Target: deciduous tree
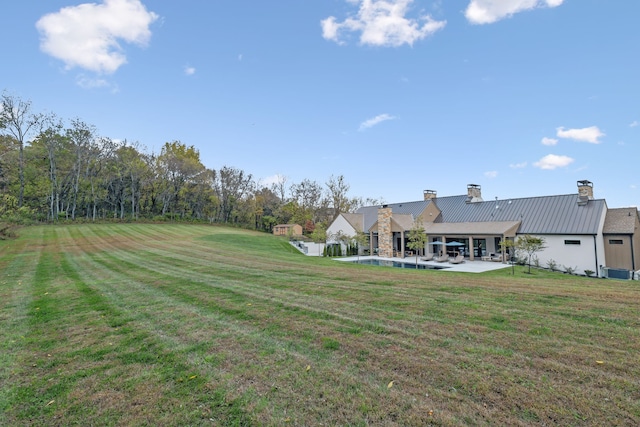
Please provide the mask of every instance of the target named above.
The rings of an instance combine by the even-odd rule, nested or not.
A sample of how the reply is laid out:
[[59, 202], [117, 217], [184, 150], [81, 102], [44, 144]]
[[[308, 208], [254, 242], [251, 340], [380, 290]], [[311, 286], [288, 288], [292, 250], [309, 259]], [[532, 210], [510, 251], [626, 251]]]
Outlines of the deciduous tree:
[[525, 236], [520, 236], [515, 240], [514, 247], [518, 250], [523, 252], [527, 254], [528, 258], [528, 273], [532, 272], [531, 271], [531, 260], [533, 255], [538, 252], [546, 248], [545, 243], [545, 239], [541, 237], [534, 236], [528, 235], [523, 235]]

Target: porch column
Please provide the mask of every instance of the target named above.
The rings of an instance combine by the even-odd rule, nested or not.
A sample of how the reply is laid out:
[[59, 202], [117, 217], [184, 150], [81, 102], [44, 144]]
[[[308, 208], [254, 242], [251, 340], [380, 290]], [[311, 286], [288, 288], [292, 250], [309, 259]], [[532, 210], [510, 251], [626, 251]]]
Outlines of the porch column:
[[369, 254], [370, 256], [373, 255], [373, 231], [369, 231]]
[[441, 236], [441, 240], [443, 244], [441, 245], [442, 251], [442, 255], [446, 255], [447, 254], [446, 243], [446, 238], [443, 234], [443, 236]]
[[473, 236], [469, 236], [469, 240], [470, 256], [470, 261], [473, 261], [474, 259], [474, 253], [473, 240]]
[[391, 224], [392, 210], [384, 205], [378, 211], [378, 239], [379, 255], [382, 257], [389, 258], [393, 257], [393, 233], [391, 229]]
[[404, 258], [405, 256], [405, 240], [404, 231], [402, 231], [401, 234], [401, 246], [400, 250], [401, 254], [401, 258]]

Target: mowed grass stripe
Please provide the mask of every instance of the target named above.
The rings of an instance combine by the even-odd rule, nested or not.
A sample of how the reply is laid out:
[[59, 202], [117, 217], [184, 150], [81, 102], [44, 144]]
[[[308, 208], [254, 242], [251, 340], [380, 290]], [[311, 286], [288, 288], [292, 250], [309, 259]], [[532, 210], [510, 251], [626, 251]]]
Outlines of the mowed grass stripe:
[[[470, 368], [476, 365], [477, 365], [477, 363], [473, 363], [465, 362], [464, 365]], [[153, 267], [152, 269], [160, 268], [160, 265], [167, 265], [165, 262], [159, 264]], [[235, 283], [235, 286], [239, 286], [239, 284]], [[139, 265], [139, 262], [137, 262], [136, 265]], [[499, 350], [496, 350], [497, 353], [499, 353]], [[464, 384], [463, 382], [462, 384]]]
[[[198, 299], [204, 287], [216, 292], [217, 301], [230, 300], [242, 304], [251, 301], [269, 304], [275, 309], [287, 302], [285, 309], [299, 312], [307, 315], [311, 314], [313, 318], [328, 320], [335, 317], [344, 322], [355, 322], [359, 320], [344, 314], [354, 312], [353, 303], [341, 302], [327, 305], [325, 299], [320, 296], [303, 294], [300, 291], [309, 284], [296, 281], [297, 287], [295, 291], [282, 289], [277, 286], [264, 286], [270, 283], [285, 281], [279, 272], [274, 276], [248, 275], [243, 272], [216, 269], [215, 267], [200, 263], [198, 259], [178, 256], [159, 250], [146, 251], [139, 247], [134, 253], [111, 248], [107, 251], [112, 260], [108, 267], [115, 270], [120, 269], [137, 275], [138, 279], [143, 281], [162, 273], [161, 281], [154, 279], [157, 283], [182, 283], [185, 277], [189, 278], [188, 287], [172, 286], [174, 292], [191, 293], [193, 298]], [[365, 325], [366, 329], [384, 330], [383, 324], [375, 325], [369, 319]], [[381, 319], [390, 311], [378, 309]], [[316, 290], [325, 283], [315, 284], [310, 285]], [[396, 328], [396, 332], [405, 333], [407, 328]]]
[[[67, 331], [55, 345], [50, 337], [33, 335], [31, 343], [52, 349], [53, 362], [42, 371], [46, 384], [28, 373], [23, 380], [48, 393], [58, 390], [54, 410], [68, 422], [82, 420], [82, 405], [92, 408], [84, 413], [84, 421], [102, 419], [120, 424], [201, 424], [212, 419], [267, 425], [299, 424], [362, 425], [511, 425], [548, 424], [635, 425], [640, 418], [640, 408], [637, 400], [638, 308], [633, 285], [544, 273], [533, 276], [434, 274], [348, 266], [336, 262], [299, 256], [275, 238], [216, 227], [172, 226], [164, 235], [161, 226], [123, 225], [60, 227], [57, 236], [48, 233], [42, 238], [54, 253], [45, 256], [39, 276], [50, 270], [59, 279], [47, 279], [69, 315], [55, 306], [46, 324], [53, 332]], [[53, 421], [52, 413], [26, 408], [44, 421]], [[17, 350], [26, 361], [34, 354], [31, 349]], [[155, 410], [144, 402], [156, 402], [167, 410]]]
[[33, 314], [34, 289], [33, 291], [34, 272], [39, 264], [41, 254], [43, 234], [44, 229], [31, 229], [30, 239], [24, 239], [16, 241], [0, 241], [2, 248], [0, 258], [3, 267], [0, 279], [0, 385], [0, 425], [11, 425], [9, 411], [15, 401], [16, 389], [27, 366], [26, 354], [30, 352], [27, 341], [30, 329], [30, 318]]
[[[285, 347], [289, 348], [291, 346], [284, 343], [271, 340], [266, 340], [264, 334], [258, 333], [251, 334], [243, 333], [242, 330], [238, 331], [233, 338], [234, 341], [242, 340], [243, 335], [252, 337], [252, 341], [259, 340], [259, 343], [245, 343], [245, 345], [250, 344], [255, 347], [257, 344], [257, 349], [254, 351], [265, 352], [268, 354], [276, 353], [280, 348]], [[207, 324], [203, 320], [205, 319], [199, 318], [196, 322], [199, 328], [206, 328]], [[233, 347], [237, 350], [228, 356], [237, 358], [238, 354], [243, 354], [242, 351], [238, 351], [236, 346]], [[240, 362], [245, 358], [240, 358], [231, 366], [244, 366]], [[143, 296], [143, 300], [148, 301], [153, 296], [148, 294], [147, 294]], [[147, 303], [138, 308], [142, 311], [146, 311], [148, 307]], [[183, 334], [189, 334], [191, 331], [182, 329], [179, 333]], [[139, 299], [133, 296], [133, 301], [128, 302], [131, 304], [135, 304]], [[225, 326], [224, 330], [229, 330], [229, 325], [213, 325], [216, 326]], [[129, 285], [131, 284], [125, 282], [124, 285], [130, 291]], [[318, 367], [314, 363], [314, 369], [321, 371]], [[297, 390], [296, 393], [301, 393], [303, 390]], [[349, 385], [349, 388], [354, 388], [354, 385]], [[300, 366], [305, 366], [308, 362], [306, 362]], [[332, 372], [334, 375], [339, 373]], [[115, 280], [119, 281], [120, 277]], [[290, 356], [286, 356], [286, 358], [290, 358]], [[96, 257], [96, 254], [92, 255]], [[276, 407], [271, 409], [277, 409]]]
[[237, 284], [236, 283], [236, 285], [237, 285]]
[[[84, 271], [76, 269], [74, 260], [82, 255], [62, 253], [58, 265], [62, 277], [74, 286], [66, 286], [81, 295], [63, 307], [74, 314], [71, 325], [58, 324], [54, 303], [50, 308], [45, 326], [51, 338], [55, 338], [59, 345], [49, 345], [46, 361], [30, 381], [34, 386], [21, 389], [17, 395], [20, 401], [24, 401], [32, 411], [15, 410], [15, 420], [37, 420], [40, 425], [53, 413], [57, 418], [56, 407], [65, 406], [65, 424], [81, 419], [89, 423], [111, 424], [117, 419], [119, 424], [148, 424], [150, 419], [166, 425], [188, 424], [201, 419], [206, 415], [224, 423], [248, 425], [248, 418], [239, 405], [227, 399], [224, 393], [207, 385], [202, 378], [193, 375], [193, 370], [177, 355], [159, 345], [148, 332], [140, 328], [126, 329], [122, 326], [131, 323], [131, 319], [122, 319], [123, 311], [112, 305], [96, 290], [91, 287], [83, 276]], [[80, 343], [76, 343], [65, 352], [60, 351], [68, 338], [75, 339], [80, 328], [83, 337]], [[184, 406], [184, 397], [190, 394], [198, 389], [198, 398], [191, 401], [187, 412], [178, 409]], [[144, 399], [152, 397], [155, 403], [150, 414]], [[34, 403], [37, 392], [50, 403]], [[62, 371], [51, 372], [52, 365], [65, 367]], [[131, 411], [130, 402], [139, 402], [135, 409]], [[107, 384], [109, 393], [98, 391]]]

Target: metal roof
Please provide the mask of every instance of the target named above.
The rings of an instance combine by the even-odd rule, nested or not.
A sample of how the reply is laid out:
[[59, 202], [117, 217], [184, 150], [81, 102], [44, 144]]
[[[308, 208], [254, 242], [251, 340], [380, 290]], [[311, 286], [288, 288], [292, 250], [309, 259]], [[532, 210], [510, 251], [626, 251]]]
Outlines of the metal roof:
[[[599, 225], [606, 210], [606, 203], [604, 199], [590, 200], [585, 204], [578, 204], [578, 194], [559, 195], [477, 202], [467, 203], [468, 195], [438, 197], [430, 200], [390, 204], [385, 206], [392, 209], [392, 214], [411, 214], [414, 218], [421, 214], [429, 203], [434, 203], [441, 212], [435, 223], [520, 222], [520, 226], [517, 230], [518, 234], [597, 234]], [[368, 230], [377, 220], [378, 209], [382, 206], [370, 206], [360, 208], [356, 213], [362, 214], [364, 230]]]
[[391, 204], [362, 207], [355, 212], [364, 216], [363, 221], [364, 230], [369, 230], [374, 223], [378, 220], [378, 210], [383, 206], [385, 206], [392, 209], [392, 214], [410, 214], [414, 218], [421, 214], [432, 200], [428, 200], [426, 201], [422, 200], [420, 201], [408, 202]]
[[518, 234], [597, 234], [599, 225], [606, 208], [605, 200], [591, 200], [586, 204], [580, 205], [576, 194], [563, 195], [547, 196], [466, 203], [467, 196], [454, 196], [435, 199], [435, 204], [441, 211], [441, 217], [436, 221], [446, 223], [509, 221], [521, 221]]

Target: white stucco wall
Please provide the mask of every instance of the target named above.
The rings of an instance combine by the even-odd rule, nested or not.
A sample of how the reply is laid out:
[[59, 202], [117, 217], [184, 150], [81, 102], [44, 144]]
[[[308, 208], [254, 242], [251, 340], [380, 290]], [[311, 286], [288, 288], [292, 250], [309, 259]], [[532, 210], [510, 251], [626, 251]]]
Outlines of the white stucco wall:
[[[577, 274], [584, 274], [584, 270], [591, 270], [598, 273], [599, 269], [596, 263], [596, 252], [598, 261], [601, 265], [604, 258], [604, 251], [601, 236], [594, 241], [594, 235], [538, 235], [544, 239], [546, 248], [543, 250], [533, 255], [540, 260], [540, 266], [546, 268], [548, 260], [555, 260], [558, 271], [564, 271], [564, 266], [568, 267], [575, 268]], [[575, 240], [580, 241], [580, 245], [572, 244], [565, 244], [565, 240]], [[601, 240], [598, 246], [598, 240]]]
[[356, 231], [345, 218], [340, 214], [332, 223], [327, 229], [327, 243], [338, 243], [330, 237], [334, 235], [340, 231], [345, 235], [350, 236], [354, 236], [358, 233]]

